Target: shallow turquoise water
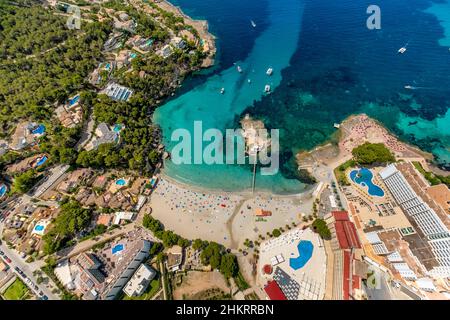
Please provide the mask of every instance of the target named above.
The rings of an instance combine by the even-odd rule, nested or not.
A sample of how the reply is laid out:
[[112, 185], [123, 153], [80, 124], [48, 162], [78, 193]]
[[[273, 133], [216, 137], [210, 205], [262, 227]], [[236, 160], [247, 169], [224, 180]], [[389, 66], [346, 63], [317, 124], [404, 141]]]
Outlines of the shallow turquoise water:
[[[282, 193], [298, 192], [305, 187], [294, 179], [296, 168], [293, 156], [299, 150], [309, 150], [327, 141], [334, 132], [333, 123], [341, 121], [352, 114], [364, 112], [377, 119], [402, 139], [433, 153], [442, 167], [450, 167], [450, 112], [450, 35], [450, 1], [434, 2], [427, 0], [380, 0], [378, 4], [382, 10], [382, 29], [374, 31], [365, 28], [366, 10], [371, 1], [257, 0], [240, 1], [236, 0], [223, 1], [173, 0], [193, 17], [208, 19], [212, 32], [217, 35], [219, 52], [216, 66], [211, 74], [194, 77], [185, 82], [178, 95], [157, 110], [154, 120], [162, 126], [165, 144], [171, 151], [170, 135], [175, 128], [186, 128], [192, 130], [194, 120], [203, 120], [204, 129], [214, 127], [221, 129], [238, 127], [238, 119], [246, 113], [263, 120], [268, 128], [280, 128], [282, 156], [281, 173], [275, 176], [257, 177], [257, 188]], [[176, 165], [167, 161], [165, 172], [178, 180], [200, 186], [230, 190], [248, 189], [251, 185], [251, 166]], [[265, 96], [262, 91], [266, 83], [271, 85], [273, 93]], [[396, 50], [408, 43], [406, 54], [398, 55]], [[274, 68], [273, 76], [268, 78], [264, 71], [270, 66]], [[233, 63], [240, 65], [244, 73], [238, 73]], [[250, 20], [255, 20], [257, 28], [251, 28]], [[404, 89], [405, 85], [415, 86], [415, 90]], [[219, 92], [223, 86], [226, 91], [223, 96]]]
[[[222, 130], [230, 128], [236, 128], [236, 119], [244, 109], [263, 97], [265, 84], [269, 84], [273, 90], [279, 85], [282, 79], [281, 74], [282, 69], [288, 66], [290, 60], [296, 49], [301, 26], [302, 5], [300, 0], [284, 0], [281, 7], [277, 1], [271, 0], [269, 4], [269, 25], [255, 40], [252, 50], [244, 60], [235, 62], [242, 68], [242, 73], [237, 72], [235, 65], [212, 76], [205, 82], [157, 109], [155, 113], [155, 121], [161, 125], [167, 146], [170, 151], [174, 144], [169, 141], [173, 129], [184, 128], [193, 132], [193, 123], [198, 120], [202, 120], [203, 130], [214, 128]], [[249, 189], [252, 183], [252, 172], [247, 166], [227, 165], [175, 165], [171, 162], [166, 162], [165, 173], [179, 180], [209, 187], [230, 190]], [[295, 179], [286, 179], [280, 174], [273, 176], [267, 176], [257, 175], [257, 188], [278, 192], [295, 192], [303, 190], [303, 185]], [[265, 71], [270, 67], [274, 68], [273, 74], [269, 77]], [[220, 94], [221, 87], [225, 88], [225, 94]], [[249, 23], [247, 28], [252, 29]]]
[[432, 6], [425, 10], [425, 12], [432, 14], [436, 16], [444, 30], [444, 36], [438, 42], [443, 46], [450, 47], [450, 2], [444, 1], [440, 3], [433, 3]]

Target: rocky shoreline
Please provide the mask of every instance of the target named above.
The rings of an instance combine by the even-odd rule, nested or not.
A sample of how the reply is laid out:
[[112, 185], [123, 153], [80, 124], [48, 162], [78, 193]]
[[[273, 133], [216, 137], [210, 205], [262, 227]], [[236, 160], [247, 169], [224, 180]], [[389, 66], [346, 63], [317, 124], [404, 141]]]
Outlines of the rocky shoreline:
[[190, 17], [184, 13], [180, 7], [176, 6], [169, 2], [165, 0], [153, 2], [163, 10], [173, 13], [175, 16], [183, 18], [185, 21], [185, 23], [191, 26], [197, 31], [203, 42], [203, 46], [208, 49], [208, 53], [202, 64], [202, 68], [207, 68], [213, 66], [215, 62], [214, 58], [217, 50], [215, 43], [215, 36], [209, 32], [209, 26], [207, 20], [197, 20]]
[[[421, 150], [416, 147], [399, 140], [394, 134], [390, 132], [380, 123], [376, 120], [369, 117], [365, 114], [359, 114], [357, 115], [351, 115], [340, 124], [333, 141], [329, 141], [325, 144], [317, 147], [310, 151], [301, 151], [296, 156], [296, 160], [299, 167], [311, 171], [315, 163], [320, 163], [328, 166], [334, 168], [340, 164], [352, 158], [351, 150], [365, 142], [376, 143], [383, 143], [393, 152], [397, 159], [425, 159], [429, 170], [437, 173], [442, 174], [442, 170], [435, 166], [432, 162], [434, 158], [432, 154]], [[444, 172], [448, 175], [450, 173]]]

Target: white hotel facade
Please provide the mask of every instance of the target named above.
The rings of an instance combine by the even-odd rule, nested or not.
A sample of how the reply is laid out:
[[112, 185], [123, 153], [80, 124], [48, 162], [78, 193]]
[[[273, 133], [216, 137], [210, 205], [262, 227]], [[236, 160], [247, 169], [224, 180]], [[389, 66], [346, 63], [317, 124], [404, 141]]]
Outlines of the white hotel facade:
[[427, 241], [431, 247], [434, 255], [439, 264], [431, 270], [429, 270], [430, 276], [437, 278], [443, 278], [450, 277], [450, 231], [441, 220], [434, 210], [429, 207], [415, 192], [411, 187], [401, 172], [396, 167], [392, 164], [380, 171], [379, 175], [389, 189], [396, 201], [406, 214], [414, 220], [422, 232], [426, 237]]

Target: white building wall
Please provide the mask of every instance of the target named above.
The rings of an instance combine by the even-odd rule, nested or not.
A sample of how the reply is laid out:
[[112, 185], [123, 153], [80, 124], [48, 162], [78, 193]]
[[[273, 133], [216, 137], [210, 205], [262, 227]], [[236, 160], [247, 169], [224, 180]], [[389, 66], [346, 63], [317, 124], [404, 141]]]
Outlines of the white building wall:
[[420, 229], [426, 237], [440, 266], [433, 269], [431, 272], [434, 276], [445, 277], [450, 277], [450, 231], [440, 219], [438, 215], [416, 194], [400, 171], [392, 164], [380, 172], [380, 176], [388, 188], [399, 205], [400, 205], [407, 215], [414, 219]]

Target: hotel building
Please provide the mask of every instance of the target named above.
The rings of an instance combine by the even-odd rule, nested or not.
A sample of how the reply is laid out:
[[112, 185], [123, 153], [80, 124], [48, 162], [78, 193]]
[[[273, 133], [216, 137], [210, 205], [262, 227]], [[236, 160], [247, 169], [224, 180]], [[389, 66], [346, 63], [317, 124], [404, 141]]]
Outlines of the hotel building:
[[[424, 199], [426, 195], [419, 196], [405, 177], [402, 171], [411, 179], [414, 179], [409, 172], [411, 164], [402, 164], [396, 165], [392, 164], [380, 171], [379, 175], [384, 182], [398, 204], [402, 209], [422, 239], [428, 243], [433, 253], [438, 264], [427, 271], [430, 276], [437, 278], [445, 278], [450, 276], [450, 233], [448, 228], [441, 218], [431, 206]], [[421, 191], [416, 188], [419, 193]]]

